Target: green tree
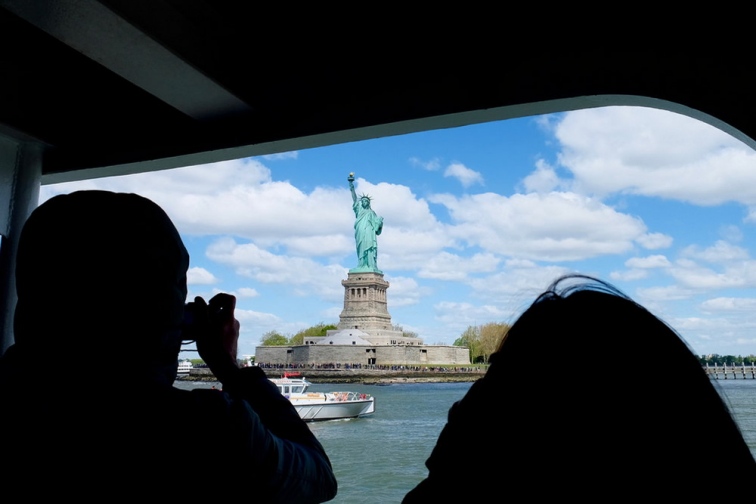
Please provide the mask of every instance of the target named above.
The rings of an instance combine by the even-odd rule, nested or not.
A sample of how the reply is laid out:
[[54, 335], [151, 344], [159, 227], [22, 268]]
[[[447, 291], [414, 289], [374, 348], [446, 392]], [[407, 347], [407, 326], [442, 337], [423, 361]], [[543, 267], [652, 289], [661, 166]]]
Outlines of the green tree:
[[469, 326], [453, 344], [455, 346], [467, 347], [470, 353], [470, 359], [473, 363], [477, 361], [480, 356], [480, 332], [478, 326]]
[[491, 354], [497, 350], [507, 333], [510, 326], [504, 323], [492, 322], [477, 326], [469, 326], [453, 344], [455, 346], [460, 346], [467, 347], [470, 352], [470, 358], [472, 363], [481, 362], [487, 362]]
[[281, 334], [274, 330], [266, 332], [262, 337], [261, 342], [263, 346], [284, 346], [288, 345], [289, 339], [285, 336]]
[[288, 344], [293, 346], [296, 345], [303, 345], [305, 337], [310, 336], [320, 337], [321, 336], [325, 336], [328, 330], [333, 330], [338, 329], [336, 325], [320, 322], [317, 324], [298, 332], [289, 339]]

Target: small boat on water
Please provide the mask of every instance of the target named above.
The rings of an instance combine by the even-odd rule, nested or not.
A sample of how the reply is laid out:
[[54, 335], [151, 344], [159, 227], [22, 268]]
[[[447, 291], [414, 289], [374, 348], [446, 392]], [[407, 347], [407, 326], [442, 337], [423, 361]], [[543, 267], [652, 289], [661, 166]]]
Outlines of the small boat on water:
[[375, 410], [375, 398], [369, 394], [364, 394], [353, 392], [306, 392], [311, 383], [297, 373], [285, 373], [283, 378], [271, 380], [279, 389], [284, 396], [288, 398], [301, 418], [306, 421], [318, 421], [342, 419], [362, 417], [373, 414]]

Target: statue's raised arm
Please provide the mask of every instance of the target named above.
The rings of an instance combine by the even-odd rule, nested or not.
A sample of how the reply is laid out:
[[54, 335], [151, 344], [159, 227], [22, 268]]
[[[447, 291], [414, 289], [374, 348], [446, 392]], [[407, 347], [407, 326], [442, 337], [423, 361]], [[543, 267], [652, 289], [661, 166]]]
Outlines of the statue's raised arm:
[[349, 185], [350, 188], [353, 201], [353, 205], [357, 200], [357, 198], [354, 187], [354, 174], [352, 171], [349, 175], [348, 179]]
[[355, 192], [354, 185], [354, 173], [350, 173], [348, 179], [353, 201], [353, 209], [356, 218], [354, 226], [358, 263], [357, 267], [350, 269], [350, 272], [369, 272], [382, 273], [377, 266], [377, 235], [381, 235], [383, 224], [383, 218], [378, 216], [371, 208], [371, 197], [365, 194], [363, 194], [358, 198]]

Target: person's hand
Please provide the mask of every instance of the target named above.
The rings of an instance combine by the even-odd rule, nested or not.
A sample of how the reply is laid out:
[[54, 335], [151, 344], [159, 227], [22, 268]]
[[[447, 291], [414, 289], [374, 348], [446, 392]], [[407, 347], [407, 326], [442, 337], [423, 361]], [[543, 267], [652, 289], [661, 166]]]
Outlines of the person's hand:
[[195, 297], [195, 310], [205, 317], [202, 330], [198, 331], [196, 339], [197, 347], [200, 356], [209, 367], [215, 376], [222, 382], [238, 368], [237, 349], [240, 325], [234, 314], [236, 300], [234, 296], [221, 293], [213, 297], [207, 305], [202, 297]]

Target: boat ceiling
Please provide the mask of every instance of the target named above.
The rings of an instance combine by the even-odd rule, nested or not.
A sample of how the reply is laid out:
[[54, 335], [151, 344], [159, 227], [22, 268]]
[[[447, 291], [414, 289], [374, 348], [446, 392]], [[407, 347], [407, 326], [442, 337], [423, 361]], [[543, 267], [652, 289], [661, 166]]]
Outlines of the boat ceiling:
[[356, 32], [370, 29], [362, 24], [343, 34], [319, 22], [295, 23], [292, 18], [264, 16], [257, 3], [219, 0], [0, 0], [0, 41], [4, 49], [0, 62], [0, 135], [43, 146], [43, 183], [165, 168], [303, 148], [475, 122], [612, 104], [649, 105], [679, 111], [713, 123], [754, 146], [756, 124], [752, 118], [756, 74], [748, 63], [716, 54], [693, 54], [691, 50], [654, 48], [654, 52], [615, 52], [603, 47], [581, 52], [562, 51], [554, 39], [551, 51], [514, 48], [503, 39], [490, 39], [484, 44], [455, 40], [442, 44], [440, 32], [432, 40], [416, 27], [390, 29], [380, 26], [381, 39]]

